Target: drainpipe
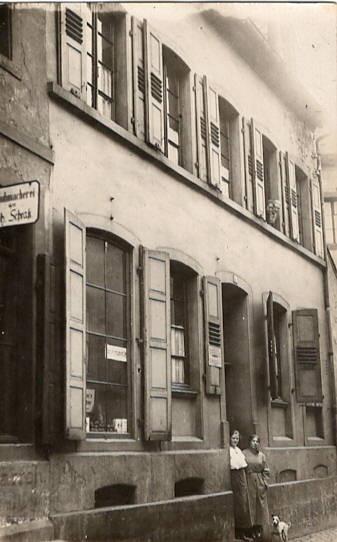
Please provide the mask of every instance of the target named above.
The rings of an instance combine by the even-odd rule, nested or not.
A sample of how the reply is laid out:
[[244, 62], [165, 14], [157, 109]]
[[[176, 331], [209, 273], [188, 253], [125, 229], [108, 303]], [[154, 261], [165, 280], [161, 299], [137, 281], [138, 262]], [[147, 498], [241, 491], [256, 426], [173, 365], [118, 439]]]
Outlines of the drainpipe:
[[334, 362], [333, 339], [333, 331], [332, 317], [330, 303], [330, 293], [328, 273], [328, 259], [329, 257], [327, 249], [325, 228], [324, 205], [324, 197], [322, 187], [319, 147], [320, 141], [326, 137], [326, 135], [322, 135], [316, 139], [317, 168], [318, 172], [320, 189], [321, 203], [322, 229], [324, 253], [325, 263], [326, 261], [326, 267], [323, 273], [324, 303], [326, 315], [327, 327], [328, 351], [328, 355], [329, 367], [332, 373], [333, 379], [333, 383], [331, 387], [332, 395], [332, 408], [334, 432], [333, 436], [335, 445], [337, 444], [337, 400], [336, 377], [336, 368]]

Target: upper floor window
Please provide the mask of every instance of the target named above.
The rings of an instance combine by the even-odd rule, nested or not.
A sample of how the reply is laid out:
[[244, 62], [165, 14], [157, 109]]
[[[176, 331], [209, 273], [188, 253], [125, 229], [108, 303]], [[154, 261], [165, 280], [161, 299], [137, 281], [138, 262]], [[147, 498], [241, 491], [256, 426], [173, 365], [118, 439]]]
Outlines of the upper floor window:
[[[123, 40], [125, 21], [125, 15], [118, 13], [112, 13], [104, 7], [94, 7], [90, 9], [88, 4], [75, 4], [60, 5], [58, 18], [59, 26], [59, 81], [65, 89], [70, 91], [96, 109], [103, 115], [127, 127], [127, 104], [125, 99], [126, 89], [125, 84], [127, 67], [126, 58], [126, 48]], [[118, 71], [119, 77], [115, 77]]]
[[324, 257], [321, 202], [320, 185], [319, 178], [313, 174], [311, 178], [301, 169], [297, 165], [293, 159], [287, 154], [281, 153], [281, 180], [283, 188], [283, 210], [284, 232], [288, 235], [295, 241], [299, 243], [309, 250], [314, 251], [319, 257]]
[[182, 141], [184, 129], [186, 130], [186, 124], [184, 126], [182, 109], [183, 103], [184, 87], [186, 84], [187, 73], [186, 68], [180, 59], [167, 47], [163, 47], [164, 78], [165, 86], [165, 102], [164, 107], [166, 115], [165, 124], [165, 153], [170, 160], [175, 163], [181, 165], [183, 164], [183, 152]]
[[206, 77], [195, 76], [196, 133], [197, 137], [197, 169], [199, 178], [207, 182], [226, 196], [239, 201], [238, 190], [234, 183], [235, 176], [240, 180], [238, 163], [240, 163], [240, 154], [238, 133], [239, 133], [238, 115], [234, 108], [223, 97], [219, 95], [214, 85], [210, 84]]
[[114, 93], [115, 83], [114, 79], [115, 75], [114, 57], [115, 53], [115, 26], [113, 16], [102, 13], [94, 14], [87, 22], [87, 103], [99, 111], [103, 115], [113, 119], [115, 118], [115, 97]]
[[12, 58], [12, 40], [11, 9], [9, 5], [5, 4], [0, 5], [0, 54], [10, 59]]
[[128, 319], [130, 290], [129, 285], [129, 252], [120, 244], [88, 232], [86, 242], [86, 304], [87, 308], [86, 329], [88, 358], [86, 382], [87, 398], [87, 429], [91, 432], [103, 432], [128, 433], [129, 407], [128, 379], [129, 353], [128, 343], [129, 337]]
[[142, 23], [133, 17], [132, 22], [133, 82], [133, 124], [135, 134], [166, 156], [174, 163], [190, 169], [188, 155], [188, 125], [191, 112], [188, 97], [190, 71], [185, 63], [170, 49], [163, 44], [160, 38], [146, 20]]

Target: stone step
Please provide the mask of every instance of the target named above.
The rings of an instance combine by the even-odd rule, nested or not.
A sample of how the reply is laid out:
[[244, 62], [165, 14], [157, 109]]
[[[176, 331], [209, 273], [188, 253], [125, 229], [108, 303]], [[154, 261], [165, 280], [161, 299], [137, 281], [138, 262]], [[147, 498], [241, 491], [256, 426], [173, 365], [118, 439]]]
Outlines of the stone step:
[[53, 524], [46, 517], [45, 519], [26, 521], [19, 524], [15, 524], [3, 527], [0, 527], [0, 542], [45, 542], [54, 540], [54, 531]]

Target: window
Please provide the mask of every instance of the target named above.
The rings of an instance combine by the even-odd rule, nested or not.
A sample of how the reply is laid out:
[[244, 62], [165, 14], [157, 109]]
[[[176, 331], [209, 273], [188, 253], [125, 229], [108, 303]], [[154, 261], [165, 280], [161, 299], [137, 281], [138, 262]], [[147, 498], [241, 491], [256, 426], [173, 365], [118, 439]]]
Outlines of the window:
[[187, 304], [188, 286], [188, 275], [177, 265], [171, 261], [170, 280], [170, 294], [171, 316], [171, 347], [172, 369], [172, 385], [189, 384], [188, 349], [188, 308]]
[[10, 59], [12, 58], [12, 37], [11, 14], [11, 9], [9, 5], [0, 5], [0, 54]]
[[156, 32], [145, 20], [143, 24], [133, 16], [132, 23], [133, 85], [133, 123], [135, 135], [146, 141], [150, 145], [168, 157], [170, 161], [191, 170], [188, 145], [190, 137], [188, 127], [190, 119], [189, 84], [190, 71], [184, 62], [170, 49], [163, 44]]
[[233, 181], [236, 175], [240, 180], [240, 159], [238, 114], [228, 101], [219, 95], [215, 87], [209, 83], [206, 76], [202, 77], [195, 75], [195, 84], [196, 127], [197, 145], [197, 166], [199, 178], [218, 189], [225, 196], [241, 202], [241, 189]]
[[58, 9], [58, 26], [59, 30], [58, 51], [58, 81], [67, 90], [84, 101], [90, 106], [98, 110], [100, 114], [119, 123], [124, 127], [128, 127], [128, 118], [126, 94], [126, 75], [128, 68], [126, 60], [125, 27], [126, 16], [116, 9], [96, 5], [91, 8], [86, 3], [73, 4], [62, 4]]
[[114, 94], [115, 80], [115, 65], [114, 58], [116, 45], [115, 44], [115, 25], [113, 17], [109, 14], [100, 13], [92, 15], [87, 22], [87, 102], [90, 106], [94, 107], [103, 115], [113, 119], [115, 118], [115, 98]]
[[87, 322], [86, 331], [88, 356], [86, 389], [87, 401], [87, 430], [92, 432], [128, 433], [128, 341], [129, 336], [128, 325], [129, 297], [129, 253], [123, 246], [113, 241], [107, 240], [91, 232], [87, 234], [86, 247], [86, 292]]
[[264, 175], [265, 197], [266, 218], [268, 223], [278, 229], [281, 229], [281, 201], [282, 197], [280, 189], [279, 181], [278, 160], [276, 147], [273, 144], [268, 138], [263, 135], [262, 139], [263, 149], [263, 163]]
[[183, 165], [183, 155], [182, 142], [184, 127], [182, 106], [184, 91], [188, 78], [188, 72], [187, 68], [181, 60], [167, 47], [163, 47], [163, 57], [166, 99], [165, 104], [166, 119], [165, 122], [165, 142], [166, 144], [165, 153], [170, 160], [176, 164]]
[[267, 299], [267, 332], [268, 354], [269, 384], [270, 396], [272, 400], [280, 400], [289, 401], [288, 390], [288, 373], [287, 366], [288, 362], [287, 355], [288, 333], [287, 320], [287, 311], [283, 306], [275, 301], [273, 293], [270, 292]]
[[244, 149], [245, 159], [245, 194], [246, 208], [259, 217], [266, 219], [265, 192], [265, 179], [263, 145], [263, 134], [261, 128], [255, 122], [253, 118], [248, 121], [244, 119], [243, 122]]

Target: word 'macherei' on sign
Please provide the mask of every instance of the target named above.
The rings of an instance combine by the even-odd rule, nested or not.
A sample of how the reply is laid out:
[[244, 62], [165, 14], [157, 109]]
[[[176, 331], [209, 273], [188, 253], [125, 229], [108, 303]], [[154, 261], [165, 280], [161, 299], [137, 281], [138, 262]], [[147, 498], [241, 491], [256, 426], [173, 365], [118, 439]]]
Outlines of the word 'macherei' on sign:
[[39, 192], [40, 188], [38, 180], [21, 183], [0, 188], [0, 228], [3, 227], [14, 226], [34, 223], [38, 220], [39, 212]]

